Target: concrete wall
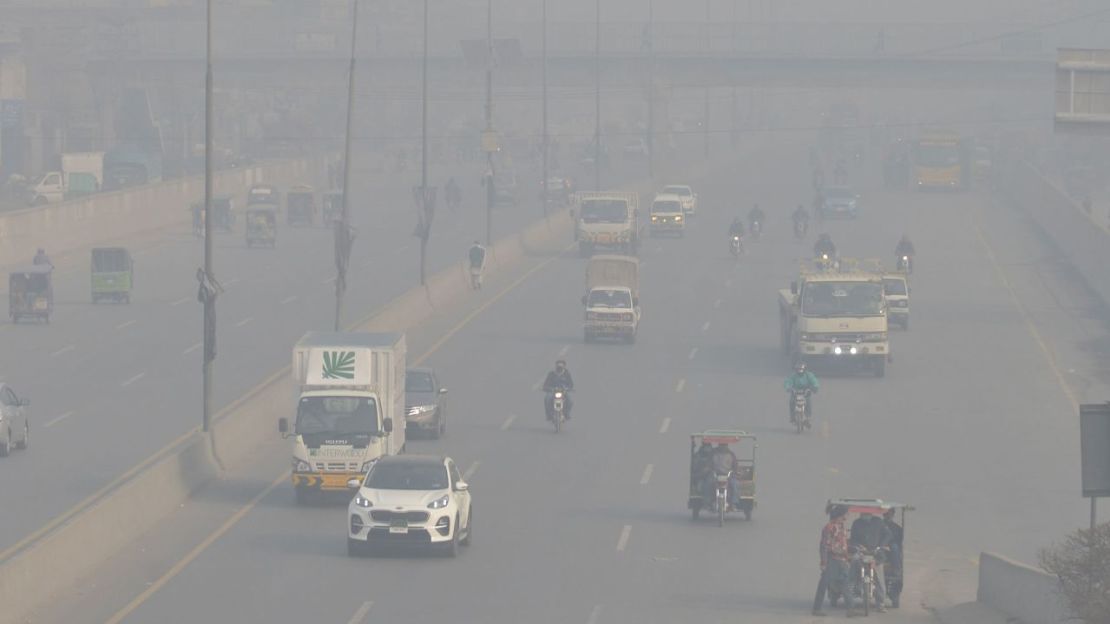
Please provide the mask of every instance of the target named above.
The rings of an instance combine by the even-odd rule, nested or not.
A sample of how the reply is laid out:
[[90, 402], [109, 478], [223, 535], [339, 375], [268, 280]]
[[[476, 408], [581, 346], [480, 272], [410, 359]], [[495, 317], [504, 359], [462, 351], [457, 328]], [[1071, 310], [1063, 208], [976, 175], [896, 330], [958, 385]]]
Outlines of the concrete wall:
[[1056, 624], [1069, 620], [1060, 599], [1057, 578], [1040, 569], [1022, 564], [991, 553], [982, 553], [980, 557], [978, 601], [998, 611], [1022, 624]]
[[[83, 198], [40, 207], [30, 208], [0, 215], [0, 267], [28, 264], [38, 247], [44, 247], [49, 252], [79, 249], [123, 239], [131, 235], [178, 225], [186, 228], [191, 221], [190, 205], [204, 197], [204, 177], [191, 177], [115, 192], [98, 194]], [[284, 187], [297, 183], [315, 184], [324, 179], [321, 174], [322, 163], [308, 160], [270, 162], [246, 168], [218, 172], [214, 178], [214, 195], [233, 195], [238, 207], [245, 203], [245, 193], [255, 183], [278, 183]]]

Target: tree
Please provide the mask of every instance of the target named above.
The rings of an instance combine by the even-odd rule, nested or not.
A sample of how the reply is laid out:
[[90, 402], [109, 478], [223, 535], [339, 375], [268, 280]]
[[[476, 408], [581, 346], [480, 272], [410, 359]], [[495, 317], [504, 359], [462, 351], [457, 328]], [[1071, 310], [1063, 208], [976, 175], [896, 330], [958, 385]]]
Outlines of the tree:
[[1073, 616], [1090, 624], [1110, 622], [1110, 550], [1110, 523], [1098, 525], [1093, 529], [1081, 529], [1067, 536], [1063, 541], [1042, 550], [1039, 557], [1041, 567], [1059, 578], [1061, 592], [1067, 607]]

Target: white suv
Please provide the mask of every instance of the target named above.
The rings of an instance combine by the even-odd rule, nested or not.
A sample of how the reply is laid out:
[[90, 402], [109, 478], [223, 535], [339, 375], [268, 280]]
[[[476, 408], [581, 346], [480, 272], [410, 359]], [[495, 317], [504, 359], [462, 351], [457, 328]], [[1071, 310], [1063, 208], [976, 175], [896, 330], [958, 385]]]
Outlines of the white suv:
[[355, 556], [368, 552], [370, 545], [381, 544], [431, 546], [442, 548], [448, 556], [456, 557], [459, 545], [469, 545], [471, 538], [471, 497], [467, 483], [463, 481], [454, 460], [441, 456], [395, 455], [383, 457], [375, 463], [363, 481], [352, 479], [348, 485], [359, 490], [349, 505], [348, 555]]
[[697, 194], [693, 192], [692, 188], [687, 185], [666, 185], [660, 192], [660, 194], [667, 194], [676, 195], [680, 198], [685, 214], [692, 215], [697, 212]]
[[31, 403], [27, 398], [20, 399], [8, 384], [0, 384], [0, 457], [5, 457], [9, 455], [12, 448], [27, 449], [29, 441], [29, 434], [28, 409]]

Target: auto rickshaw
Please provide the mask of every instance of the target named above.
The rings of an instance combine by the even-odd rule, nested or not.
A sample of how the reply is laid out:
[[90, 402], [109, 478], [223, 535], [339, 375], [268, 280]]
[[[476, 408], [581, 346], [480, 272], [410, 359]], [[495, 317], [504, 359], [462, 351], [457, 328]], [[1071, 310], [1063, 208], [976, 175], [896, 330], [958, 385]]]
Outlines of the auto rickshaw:
[[248, 247], [260, 245], [275, 247], [276, 241], [277, 210], [275, 206], [264, 204], [255, 204], [246, 210], [245, 218], [246, 226], [245, 240]]
[[[690, 474], [688, 507], [694, 520], [698, 519], [701, 512], [705, 511], [716, 515], [719, 526], [723, 526], [726, 514], [733, 512], [742, 512], [746, 520], [750, 520], [756, 504], [755, 495], [755, 452], [757, 445], [755, 436], [739, 430], [708, 430], [690, 435]], [[714, 455], [723, 444], [732, 455], [732, 468], [726, 473], [714, 471]], [[737, 489], [735, 502], [727, 500], [730, 486]]]
[[91, 298], [93, 303], [97, 303], [103, 299], [110, 299], [117, 302], [130, 303], [130, 293], [133, 286], [133, 260], [127, 249], [118, 247], [112, 248], [94, 248], [91, 252]]
[[13, 323], [17, 323], [23, 318], [31, 317], [48, 323], [53, 307], [52, 275], [53, 267], [49, 265], [31, 265], [11, 271], [9, 278], [9, 314]]
[[247, 195], [247, 205], [251, 205], [257, 203], [263, 203], [280, 205], [280, 196], [276, 188], [271, 185], [257, 184], [250, 188]]
[[314, 189], [310, 186], [300, 185], [292, 188], [287, 194], [286, 206], [287, 224], [292, 226], [297, 225], [309, 226], [313, 225], [316, 210]]
[[[906, 525], [906, 512], [914, 510], [913, 506], [902, 503], [877, 499], [838, 498], [827, 500], [826, 513], [836, 506], [844, 506], [847, 510], [847, 522], [851, 532], [855, 532], [855, 524], [862, 516], [873, 515], [881, 521], [888, 513], [893, 512], [892, 521], [899, 526], [890, 536], [890, 542], [869, 553], [866, 548], [852, 548], [850, 573], [857, 576], [849, 580], [848, 587], [854, 587], [858, 593], [856, 600], [862, 607], [864, 615], [869, 615], [870, 611], [880, 606], [878, 600], [881, 594], [890, 599], [893, 606], [898, 606], [904, 577], [904, 537]], [[829, 594], [830, 601], [835, 604], [842, 596], [830, 587]], [[877, 592], [881, 578], [885, 580], [885, 592]]]
[[342, 211], [343, 194], [341, 190], [332, 190], [323, 194], [322, 203], [322, 218], [325, 225], [329, 226], [341, 219]]

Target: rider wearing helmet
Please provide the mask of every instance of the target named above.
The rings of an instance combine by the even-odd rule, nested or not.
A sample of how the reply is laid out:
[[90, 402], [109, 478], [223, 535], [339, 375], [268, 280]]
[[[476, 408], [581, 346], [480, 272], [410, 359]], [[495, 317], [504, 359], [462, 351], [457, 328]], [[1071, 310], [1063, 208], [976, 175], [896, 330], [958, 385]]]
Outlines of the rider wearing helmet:
[[570, 420], [573, 405], [570, 394], [574, 387], [573, 380], [564, 360], [560, 359], [555, 364], [555, 368], [547, 374], [542, 388], [546, 394], [545, 403], [546, 414], [549, 421], [553, 418], [554, 400], [554, 391], [560, 388], [564, 390], [564, 416], [566, 420]]
[[754, 204], [748, 215], [750, 228], [754, 231], [758, 227], [757, 223], [762, 225], [765, 219], [765, 214], [758, 204]]
[[834, 259], [836, 255], [836, 248], [828, 233], [822, 233], [818, 238], [814, 245], [814, 251], [815, 257], [820, 257], [826, 254], [830, 259]]
[[[816, 393], [819, 389], [820, 385], [818, 379], [812, 372], [808, 371], [804, 361], [798, 360], [795, 364], [794, 373], [787, 377], [784, 383], [784, 387], [790, 396], [791, 399], [788, 404], [788, 413], [792, 415], [794, 407], [793, 402], [793, 393], [796, 391], [809, 391], [811, 395]], [[806, 402], [806, 414], [807, 418], [812, 418], [812, 404], [813, 402], [812, 397]]]
[[911, 257], [915, 256], [915, 251], [913, 243], [906, 234], [903, 234], [896, 247], [895, 251], [895, 255], [899, 258], [906, 256]]
[[742, 239], [745, 234], [745, 228], [743, 220], [740, 216], [736, 216], [729, 227], [729, 236], [731, 238], [739, 235]]

